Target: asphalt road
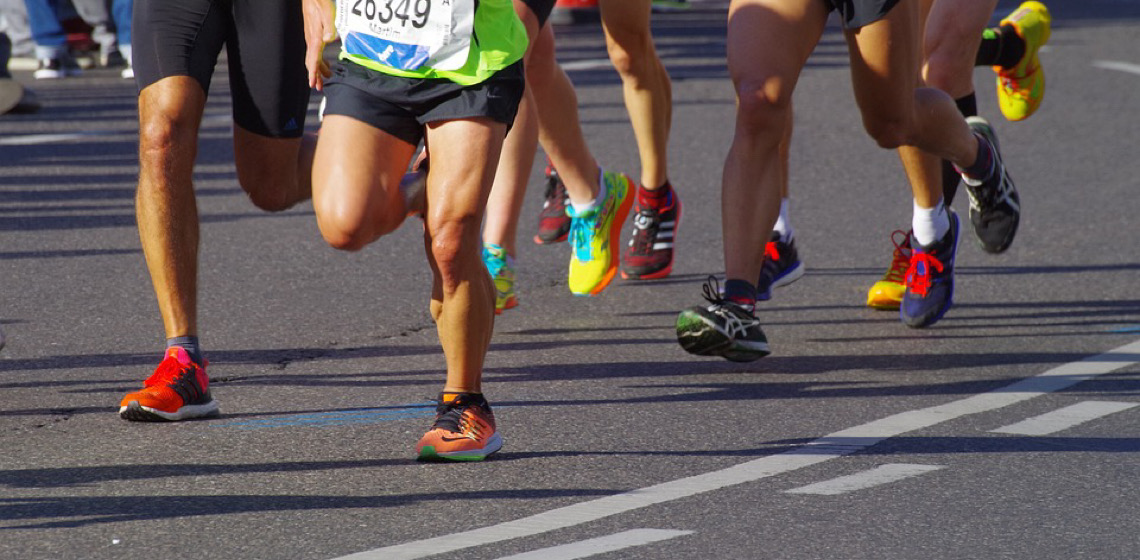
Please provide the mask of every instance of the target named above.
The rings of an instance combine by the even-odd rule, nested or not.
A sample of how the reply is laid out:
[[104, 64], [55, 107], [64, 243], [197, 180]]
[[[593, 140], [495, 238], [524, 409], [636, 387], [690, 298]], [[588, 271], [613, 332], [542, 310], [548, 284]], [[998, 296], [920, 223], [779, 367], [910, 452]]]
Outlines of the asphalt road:
[[[492, 460], [478, 464], [419, 464], [412, 447], [428, 425], [445, 366], [427, 307], [430, 278], [415, 221], [358, 254], [333, 251], [320, 239], [309, 204], [273, 216], [254, 209], [235, 184], [226, 79], [217, 77], [203, 128], [196, 182], [202, 222], [201, 331], [221, 418], [174, 424], [128, 424], [115, 414], [120, 396], [140, 385], [161, 356], [162, 328], [139, 246], [133, 211], [137, 132], [133, 85], [109, 71], [33, 85], [46, 105], [38, 115], [0, 117], [0, 322], [9, 340], [0, 354], [0, 559], [184, 558], [317, 559], [355, 558], [832, 559], [1128, 559], [1140, 556], [1140, 460], [1140, 196], [1140, 41], [1140, 5], [1131, 0], [1053, 0], [1054, 36], [1042, 55], [1049, 88], [1039, 114], [1020, 124], [999, 117], [989, 68], [976, 72], [980, 110], [994, 122], [1025, 208], [1019, 237], [1007, 254], [988, 256], [965, 237], [959, 254], [956, 306], [931, 330], [908, 330], [894, 314], [863, 308], [865, 292], [889, 263], [891, 231], [907, 225], [912, 207], [898, 159], [865, 137], [851, 93], [842, 39], [830, 28], [799, 83], [792, 161], [793, 220], [808, 273], [761, 308], [773, 355], [748, 365], [689, 356], [675, 342], [672, 323], [679, 309], [699, 303], [702, 280], [721, 271], [719, 172], [733, 131], [733, 96], [724, 65], [724, 5], [716, 1], [655, 19], [655, 38], [675, 85], [670, 174], [686, 206], [673, 277], [649, 283], [617, 282], [597, 298], [574, 298], [565, 285], [568, 248], [529, 242], [541, 198], [541, 165], [536, 165], [527, 199], [518, 266], [520, 307], [499, 317], [484, 381], [507, 444]], [[597, 25], [559, 28], [560, 57], [571, 68], [590, 145], [604, 166], [637, 174], [637, 157], [616, 74], [608, 66]]]

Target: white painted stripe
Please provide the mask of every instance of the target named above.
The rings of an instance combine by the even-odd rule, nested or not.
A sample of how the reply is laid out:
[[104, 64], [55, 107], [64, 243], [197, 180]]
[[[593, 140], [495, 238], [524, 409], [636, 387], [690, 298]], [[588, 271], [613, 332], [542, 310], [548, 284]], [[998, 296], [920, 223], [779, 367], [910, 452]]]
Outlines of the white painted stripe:
[[1140, 65], [1125, 62], [1115, 61], [1094, 61], [1092, 65], [1099, 68], [1118, 71], [1140, 75]]
[[5, 138], [0, 138], [0, 145], [31, 145], [78, 140], [98, 136], [105, 136], [114, 133], [108, 132], [80, 132], [78, 133], [31, 134], [25, 135], [10, 136]]
[[665, 530], [653, 529], [635, 529], [620, 533], [559, 546], [547, 548], [501, 558], [498, 560], [575, 560], [637, 546], [641, 546], [694, 533], [690, 531]]
[[599, 69], [612, 67], [612, 62], [608, 59], [598, 59], [573, 61], [559, 64], [564, 71], [575, 71]]
[[885, 464], [869, 470], [788, 490], [785, 493], [823, 495], [837, 495], [869, 488], [894, 482], [944, 468], [943, 466], [914, 464]]
[[1086, 401], [1015, 423], [992, 431], [998, 433], [1038, 436], [1058, 432], [1095, 419], [1136, 407], [1140, 403], [1099, 401]]
[[928, 427], [967, 415], [991, 411], [1059, 390], [1136, 363], [1140, 350], [1140, 340], [1083, 360], [1062, 365], [1037, 375], [998, 389], [941, 405], [897, 414], [875, 421], [830, 434], [779, 454], [766, 456], [731, 467], [571, 505], [486, 527], [372, 550], [346, 556], [337, 560], [411, 560], [543, 533], [594, 521], [625, 512], [782, 474], [855, 453], [891, 437]]

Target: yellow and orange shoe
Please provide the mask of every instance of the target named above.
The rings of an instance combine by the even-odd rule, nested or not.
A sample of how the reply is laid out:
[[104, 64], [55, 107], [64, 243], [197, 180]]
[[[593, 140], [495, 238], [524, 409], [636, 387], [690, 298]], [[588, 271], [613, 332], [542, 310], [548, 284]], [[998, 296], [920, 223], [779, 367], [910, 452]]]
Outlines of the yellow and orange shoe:
[[598, 200], [595, 208], [576, 214], [572, 206], [566, 207], [571, 219], [569, 238], [572, 254], [569, 267], [568, 282], [570, 290], [574, 295], [585, 296], [597, 295], [608, 286], [617, 272], [620, 262], [620, 253], [616, 250], [620, 244], [621, 228], [632, 206], [634, 183], [623, 173], [601, 172], [601, 180], [606, 190], [604, 198]]
[[490, 406], [481, 394], [465, 393], [442, 393], [439, 400], [436, 419], [431, 429], [421, 438], [416, 447], [418, 459], [440, 461], [480, 461], [502, 448], [503, 440], [496, 430], [495, 418]]
[[[895, 247], [890, 265], [883, 278], [875, 283], [868, 292], [867, 301], [867, 306], [875, 309], [886, 310], [898, 310], [905, 292], [905, 276], [909, 267], [912, 254], [911, 243], [911, 235], [909, 231], [895, 230], [892, 234], [891, 239]], [[896, 238], [900, 234], [904, 236], [901, 242]]]
[[1026, 119], [1036, 111], [1042, 100], [1045, 89], [1045, 78], [1037, 55], [1039, 50], [1049, 39], [1051, 32], [1051, 16], [1045, 5], [1034, 0], [1023, 3], [1007, 17], [1001, 20], [1000, 25], [1012, 25], [1025, 43], [1025, 51], [1019, 63], [1011, 68], [993, 67], [998, 74], [996, 81], [999, 105], [1004, 116], [1011, 121], [1018, 121]]
[[122, 400], [119, 413], [122, 419], [134, 421], [174, 421], [218, 415], [218, 403], [210, 395], [205, 367], [194, 362], [183, 348], [175, 346], [168, 349], [164, 359], [145, 382], [143, 390], [127, 394]]

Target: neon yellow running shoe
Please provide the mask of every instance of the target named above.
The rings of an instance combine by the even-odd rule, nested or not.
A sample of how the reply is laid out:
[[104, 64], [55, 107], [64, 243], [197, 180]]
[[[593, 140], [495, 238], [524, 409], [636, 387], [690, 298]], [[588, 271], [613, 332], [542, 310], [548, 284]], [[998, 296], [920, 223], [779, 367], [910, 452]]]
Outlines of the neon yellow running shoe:
[[[868, 293], [866, 306], [882, 310], [895, 310], [899, 309], [906, 287], [904, 282], [907, 271], [909, 267], [912, 254], [910, 232], [895, 230], [890, 238], [895, 246], [891, 264], [884, 276], [872, 286]], [[900, 234], [905, 235], [901, 243], [896, 237]]]
[[1036, 111], [1042, 100], [1045, 88], [1045, 78], [1037, 55], [1039, 48], [1048, 41], [1051, 33], [1051, 16], [1045, 5], [1037, 1], [1026, 1], [1007, 17], [1001, 20], [1000, 25], [1012, 25], [1025, 43], [1025, 51], [1020, 61], [1014, 67], [1006, 69], [998, 65], [993, 68], [998, 74], [996, 81], [999, 104], [1002, 113], [1009, 121], [1018, 121], [1026, 119]]
[[572, 252], [569, 268], [568, 281], [571, 292], [576, 295], [589, 296], [598, 294], [608, 286], [618, 269], [620, 257], [617, 249], [620, 245], [620, 231], [632, 205], [633, 182], [622, 173], [603, 172], [601, 178], [606, 189], [605, 196], [593, 209], [576, 216], [572, 205], [566, 208], [571, 218], [571, 227], [569, 235]]
[[518, 305], [514, 287], [515, 281], [515, 273], [513, 267], [514, 259], [510, 257], [502, 246], [496, 244], [484, 242], [482, 255], [484, 263], [493, 280], [496, 295], [495, 304], [495, 315], [501, 314], [503, 310], [512, 309]]

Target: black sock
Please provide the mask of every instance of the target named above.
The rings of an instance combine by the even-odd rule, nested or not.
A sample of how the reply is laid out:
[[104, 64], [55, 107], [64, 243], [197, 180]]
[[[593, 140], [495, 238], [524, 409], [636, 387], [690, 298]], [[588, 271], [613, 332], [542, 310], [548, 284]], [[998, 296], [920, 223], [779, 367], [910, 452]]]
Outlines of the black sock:
[[983, 181], [990, 179], [994, 170], [994, 157], [992, 152], [992, 148], [987, 140], [979, 134], [974, 134], [978, 141], [978, 149], [974, 163], [967, 167], [957, 169], [962, 173], [974, 180]]
[[743, 307], [750, 311], [753, 311], [756, 301], [757, 289], [753, 283], [744, 280], [732, 279], [727, 279], [725, 283], [725, 299]]
[[1014, 26], [1008, 24], [997, 28], [987, 28], [983, 33], [975, 63], [976, 66], [999, 66], [1007, 69], [1017, 65], [1025, 54], [1026, 46], [1024, 40], [1018, 35]]
[[[942, 179], [943, 197], [945, 206], [949, 208], [956, 194], [961, 178], [953, 164], [946, 160], [942, 160]], [[955, 100], [955, 102], [961, 114], [965, 117], [977, 116], [977, 102], [975, 93], [971, 93]]]
[[167, 339], [166, 344], [168, 349], [174, 346], [180, 347], [187, 352], [191, 359], [200, 366], [203, 365], [203, 359], [201, 353], [201, 349], [199, 345], [199, 341], [197, 336], [181, 336]]

